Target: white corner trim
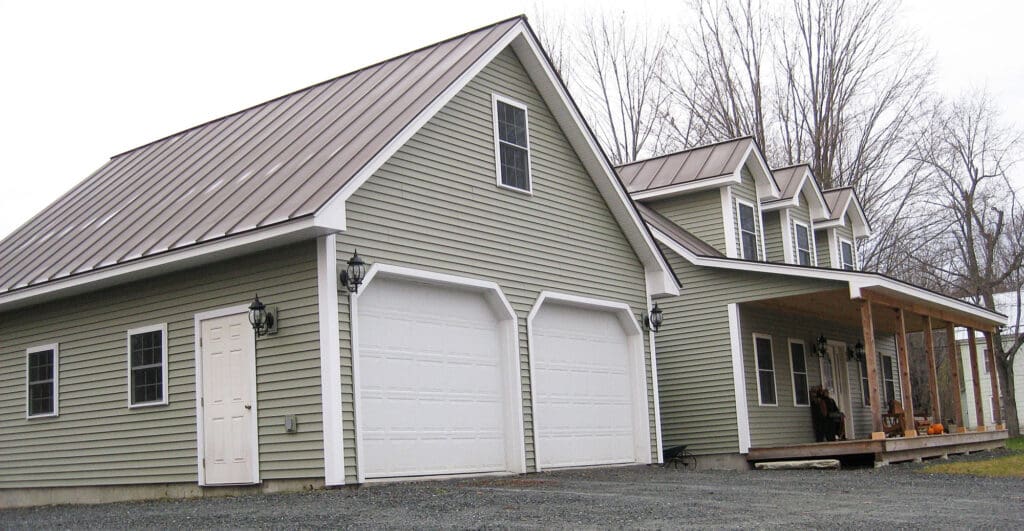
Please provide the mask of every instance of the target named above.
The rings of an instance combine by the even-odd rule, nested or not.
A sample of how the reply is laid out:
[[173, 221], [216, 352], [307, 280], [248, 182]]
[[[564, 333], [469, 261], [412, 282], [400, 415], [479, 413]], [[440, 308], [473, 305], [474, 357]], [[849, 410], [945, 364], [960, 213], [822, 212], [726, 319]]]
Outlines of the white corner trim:
[[[204, 402], [202, 360], [202, 321], [210, 319], [248, 313], [248, 305], [238, 305], [194, 314], [195, 391], [195, 398], [197, 433], [197, 462], [198, 484], [206, 487], [205, 467], [204, 463], [205, 449]], [[258, 414], [258, 399], [256, 385], [256, 376], [257, 354], [255, 333], [250, 335], [254, 358], [251, 364], [250, 378], [252, 383], [250, 394], [253, 419], [250, 432], [250, 442], [253, 449], [251, 464], [251, 471], [254, 483], [259, 483], [260, 479], [259, 473]]]
[[337, 255], [336, 235], [331, 234], [317, 239], [317, 273], [321, 378], [322, 424], [324, 447], [325, 484], [329, 486], [345, 485], [343, 424], [339, 314]]
[[380, 277], [414, 280], [440, 285], [474, 289], [496, 300], [505, 313], [506, 350], [508, 358], [508, 378], [506, 382], [507, 402], [507, 421], [506, 460], [511, 473], [526, 473], [526, 457], [523, 412], [523, 401], [518, 324], [518, 316], [498, 284], [494, 282], [381, 263], [375, 263], [370, 266], [358, 293], [349, 293], [349, 310], [353, 381], [354, 414], [355, 418], [357, 483], [366, 483], [363, 461], [363, 435], [360, 427], [361, 403], [358, 302], [374, 280]]
[[737, 258], [738, 254], [738, 248], [736, 240], [736, 226], [737, 222], [734, 218], [734, 213], [730, 187], [722, 187], [720, 193], [723, 218], [723, 225], [726, 250], [726, 256], [729, 258]]
[[[527, 104], [513, 98], [497, 93], [492, 93], [491, 102], [494, 153], [495, 161], [496, 185], [500, 188], [533, 196], [532, 178], [533, 174], [529, 121], [529, 109]], [[523, 111], [526, 132], [527, 178], [527, 189], [522, 189], [504, 184], [502, 180], [500, 147], [501, 143], [499, 130], [498, 103], [503, 103]], [[513, 146], [522, 148], [524, 146]]]
[[[656, 444], [657, 451], [656, 460], [657, 464], [663, 464], [663, 443], [662, 428], [660, 406], [660, 393], [658, 381], [657, 356], [656, 344], [654, 331], [648, 331], [648, 338], [650, 349], [651, 369], [654, 400], [655, 418]], [[653, 307], [650, 297], [648, 297], [648, 306]]]
[[[127, 407], [131, 409], [168, 405], [169, 401], [168, 376], [168, 349], [167, 326], [166, 322], [158, 324], [139, 327], [127, 330], [126, 335]], [[132, 401], [132, 371], [131, 348], [131, 339], [133, 335], [151, 332], [160, 330], [162, 339], [161, 349], [162, 365], [162, 398], [158, 401], [146, 402], [135, 404]]]
[[731, 355], [732, 359], [738, 439], [739, 453], [744, 454], [748, 453], [751, 445], [751, 439], [744, 362], [741, 341], [741, 330], [738, 304], [732, 302], [727, 306], [729, 322]]
[[[790, 212], [788, 208], [779, 212], [780, 217], [779, 221], [782, 238], [784, 258], [783, 262], [790, 263], [798, 263], [795, 250], [796, 246], [795, 238], [793, 236], [794, 227], [793, 222], [790, 217]], [[765, 256], [765, 261], [768, 261], [767, 256]]]
[[767, 237], [763, 221], [763, 213], [761, 209], [761, 204], [760, 200], [755, 200], [756, 210], [755, 230], [755, 234], [759, 233], [759, 238], [756, 239], [760, 241], [760, 253], [759, 260], [766, 262], [768, 261], [766, 249], [766, 239]]
[[[39, 345], [27, 348], [25, 352], [25, 416], [26, 419], [39, 419], [59, 416], [59, 343], [50, 343], [52, 344]], [[31, 415], [29, 403], [29, 364], [28, 360], [29, 354], [51, 350], [53, 353], [53, 411], [50, 413]]]
[[[545, 303], [550, 301], [560, 304], [613, 312], [627, 331], [630, 350], [634, 357], [633, 369], [634, 375], [634, 450], [637, 463], [648, 464], [652, 463], [648, 406], [650, 402], [650, 397], [647, 392], [646, 371], [642, 330], [629, 305], [624, 303], [549, 291], [541, 291], [527, 317], [528, 354], [531, 389], [535, 389], [535, 363], [533, 322]], [[540, 456], [543, 450], [537, 428], [538, 413], [534, 407], [534, 440], [535, 472], [542, 472]]]

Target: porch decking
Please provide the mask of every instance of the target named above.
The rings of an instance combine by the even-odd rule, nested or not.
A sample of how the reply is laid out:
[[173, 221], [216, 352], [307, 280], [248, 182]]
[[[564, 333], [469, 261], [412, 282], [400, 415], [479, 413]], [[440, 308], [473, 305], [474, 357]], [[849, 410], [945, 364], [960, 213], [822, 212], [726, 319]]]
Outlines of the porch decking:
[[890, 438], [882, 440], [860, 439], [855, 440], [760, 447], [751, 447], [747, 456], [748, 462], [752, 463], [764, 461], [820, 458], [838, 458], [846, 456], [873, 455], [876, 467], [891, 463], [943, 456], [1005, 447], [1007, 437], [1007, 430], [994, 430], [901, 438]]

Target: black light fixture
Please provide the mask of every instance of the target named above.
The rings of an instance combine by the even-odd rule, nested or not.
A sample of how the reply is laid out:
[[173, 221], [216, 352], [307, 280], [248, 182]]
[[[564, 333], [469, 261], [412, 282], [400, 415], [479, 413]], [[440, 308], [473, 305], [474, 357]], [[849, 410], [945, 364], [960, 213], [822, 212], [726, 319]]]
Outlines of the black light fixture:
[[813, 348], [812, 353], [819, 357], [825, 357], [828, 352], [828, 340], [824, 335], [820, 335], [816, 341], [814, 349]]
[[863, 342], [858, 341], [852, 349], [848, 349], [847, 353], [850, 360], [853, 361], [863, 361], [866, 359], [865, 348]]
[[362, 283], [365, 277], [366, 269], [366, 264], [361, 258], [356, 250], [351, 258], [347, 262], [347, 266], [346, 270], [342, 271], [340, 275], [340, 281], [350, 293], [357, 293], [359, 287]]
[[659, 308], [657, 303], [655, 303], [649, 314], [644, 316], [644, 326], [651, 331], [657, 332], [659, 329], [663, 321], [663, 311]]
[[250, 305], [248, 311], [248, 319], [255, 332], [257, 337], [275, 333], [277, 332], [277, 325], [275, 317], [276, 312], [273, 308], [269, 309], [260, 301], [257, 294], [253, 301]]

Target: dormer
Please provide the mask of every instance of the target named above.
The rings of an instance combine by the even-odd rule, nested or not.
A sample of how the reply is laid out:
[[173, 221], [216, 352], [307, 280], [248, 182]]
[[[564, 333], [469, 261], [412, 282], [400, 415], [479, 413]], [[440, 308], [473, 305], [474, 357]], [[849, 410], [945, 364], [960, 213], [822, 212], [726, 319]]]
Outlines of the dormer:
[[674, 153], [621, 166], [617, 170], [633, 199], [649, 207], [728, 257], [759, 261], [766, 261], [766, 253], [761, 203], [781, 199], [781, 192], [756, 142], [749, 136]]
[[828, 216], [814, 221], [815, 237], [819, 266], [837, 269], [857, 270], [861, 268], [858, 258], [857, 245], [858, 239], [870, 236], [871, 230], [866, 216], [853, 188], [845, 187], [824, 191], [823, 193], [829, 212]]
[[763, 217], [767, 261], [812, 266], [818, 265], [815, 235], [815, 219], [826, 219], [829, 214], [828, 206], [809, 165], [801, 164], [772, 170], [773, 175], [781, 191], [781, 197], [773, 200], [763, 200], [761, 206]]

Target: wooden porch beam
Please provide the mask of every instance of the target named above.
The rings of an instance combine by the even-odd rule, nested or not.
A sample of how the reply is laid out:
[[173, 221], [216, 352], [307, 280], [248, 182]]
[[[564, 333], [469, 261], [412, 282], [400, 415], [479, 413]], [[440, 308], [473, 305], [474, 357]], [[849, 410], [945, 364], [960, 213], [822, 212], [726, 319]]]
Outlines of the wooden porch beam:
[[953, 382], [953, 401], [954, 407], [953, 418], [958, 428], [958, 431], [965, 431], [963, 420], [960, 380], [960, 364], [955, 336], [954, 325], [948, 322], [946, 328], [948, 357], [951, 370], [951, 375]]
[[984, 332], [984, 337], [986, 342], [988, 363], [990, 368], [990, 379], [992, 394], [993, 419], [996, 429], [1000, 429], [1002, 422], [1000, 403], [1000, 395], [999, 390], [1000, 388], [993, 337], [991, 332]]
[[925, 315], [924, 320], [925, 327], [924, 334], [924, 338], [926, 355], [928, 366], [928, 379], [931, 403], [932, 423], [941, 423], [942, 419], [941, 408], [939, 398], [937, 379], [937, 368], [934, 347], [934, 340], [932, 334], [933, 329], [931, 316]]
[[904, 414], [903, 419], [904, 437], [913, 437], [917, 435], [914, 419], [914, 409], [909, 367], [909, 352], [906, 331], [904, 310], [900, 308], [896, 310], [897, 330], [897, 353], [899, 360], [900, 375]]
[[994, 330], [995, 324], [968, 316], [962, 315], [946, 310], [933, 308], [917, 303], [897, 299], [891, 296], [864, 289], [861, 293], [864, 299], [870, 300], [875, 304], [903, 310], [910, 313], [936, 318], [943, 321], [954, 323], [961, 326], [969, 326], [979, 330]]
[[881, 415], [880, 400], [878, 381], [878, 360], [876, 348], [871, 303], [869, 299], [861, 302], [861, 311], [863, 338], [866, 360], [866, 369], [868, 374], [869, 398], [872, 422], [872, 439], [885, 439]]
[[978, 354], [975, 336], [975, 330], [970, 327], [967, 328], [968, 336], [968, 344], [970, 356], [970, 364], [975, 402], [975, 409], [978, 431], [983, 431], [985, 427], [985, 423], [982, 399], [980, 379], [980, 373], [978, 365]]

